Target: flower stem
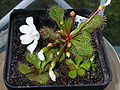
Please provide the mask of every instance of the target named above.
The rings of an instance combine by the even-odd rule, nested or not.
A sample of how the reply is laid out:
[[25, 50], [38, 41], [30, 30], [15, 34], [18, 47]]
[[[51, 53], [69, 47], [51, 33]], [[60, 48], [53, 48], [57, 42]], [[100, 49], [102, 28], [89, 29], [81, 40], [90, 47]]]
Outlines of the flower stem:
[[100, 10], [98, 9], [94, 12], [96, 13], [92, 13], [94, 14], [86, 21], [87, 22], [83, 24], [83, 25], [77, 33], [70, 37], [70, 39], [74, 38], [75, 36], [79, 35], [82, 30], [93, 18]]
[[65, 22], [60, 22], [60, 25], [62, 25], [65, 31], [68, 32], [68, 31], [64, 23]]
[[57, 55], [54, 61], [57, 62], [58, 62], [58, 61], [64, 50], [67, 44], [68, 43], [64, 43], [64, 44], [60, 50], [59, 54]]
[[72, 30], [72, 28], [75, 17], [73, 16], [70, 22], [70, 27], [69, 34]]
[[63, 43], [59, 41], [55, 41], [57, 42], [51, 43], [53, 44], [49, 46], [48, 44], [49, 51], [52, 47], [53, 47], [57, 45]]

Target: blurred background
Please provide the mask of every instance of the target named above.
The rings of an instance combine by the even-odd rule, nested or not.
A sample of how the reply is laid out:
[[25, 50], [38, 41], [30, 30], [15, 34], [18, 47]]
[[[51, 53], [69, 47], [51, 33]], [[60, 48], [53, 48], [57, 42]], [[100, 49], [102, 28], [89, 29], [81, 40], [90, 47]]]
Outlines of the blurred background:
[[[103, 34], [106, 39], [113, 45], [118, 54], [120, 54], [120, 29], [119, 31], [120, 25], [119, 26], [120, 22], [120, 0], [112, 0], [111, 4], [107, 7], [105, 11], [105, 16], [106, 14], [108, 18], [107, 19], [107, 25], [103, 31]], [[71, 7], [76, 8], [87, 8], [93, 10], [91, 11], [95, 11], [98, 7], [100, 2], [100, 0], [65, 0]], [[13, 8], [23, 0], [0, 0], [0, 19], [5, 15]], [[55, 5], [55, 1], [54, 3], [53, 0], [36, 0], [36, 2], [35, 2], [28, 7], [26, 8], [29, 9], [47, 9], [53, 5]]]

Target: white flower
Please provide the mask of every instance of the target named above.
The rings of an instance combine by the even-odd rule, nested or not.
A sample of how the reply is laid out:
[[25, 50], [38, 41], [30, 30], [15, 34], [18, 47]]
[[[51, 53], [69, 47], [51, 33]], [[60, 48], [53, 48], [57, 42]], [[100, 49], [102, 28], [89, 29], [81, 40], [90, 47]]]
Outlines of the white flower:
[[46, 60], [45, 59], [45, 57], [43, 53], [44, 53], [41, 49], [40, 52], [38, 54], [38, 58], [42, 61]]
[[[33, 24], [33, 17], [28, 17], [26, 18], [26, 22], [28, 25], [23, 25], [19, 28], [20, 29], [20, 32], [24, 33], [25, 34], [20, 36], [20, 39], [22, 44], [25, 44], [26, 45], [26, 44], [30, 44], [27, 48], [31, 52], [31, 55], [35, 49], [38, 43], [38, 40], [39, 40], [40, 36], [39, 32], [36, 29], [35, 25]], [[30, 43], [31, 43], [31, 44]]]
[[111, 0], [107, 0], [105, 4], [103, 5], [108, 6], [111, 2]]
[[103, 4], [99, 6], [98, 10], [101, 11], [102, 10], [111, 3], [111, 0], [106, 0], [106, 3]]
[[78, 22], [77, 27], [83, 22], [89, 19], [87, 18], [82, 16], [76, 15], [75, 20], [75, 22]]
[[51, 70], [49, 72], [50, 78], [54, 81], [56, 81], [56, 77], [55, 73]]

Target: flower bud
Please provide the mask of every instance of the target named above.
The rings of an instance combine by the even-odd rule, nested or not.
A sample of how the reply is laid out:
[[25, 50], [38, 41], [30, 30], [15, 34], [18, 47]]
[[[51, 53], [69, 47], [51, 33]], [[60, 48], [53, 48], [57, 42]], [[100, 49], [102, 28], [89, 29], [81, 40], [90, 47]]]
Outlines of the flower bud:
[[71, 43], [69, 43], [68, 42], [67, 47], [70, 47], [71, 45]]
[[55, 73], [51, 70], [50, 69], [49, 74], [50, 78], [54, 81], [56, 81], [56, 77]]
[[38, 53], [38, 58], [42, 61], [44, 61], [45, 60], [44, 51], [42, 50], [41, 49]]
[[63, 33], [63, 30], [60, 30], [60, 33]]
[[105, 4], [103, 5], [108, 6], [111, 2], [111, 0], [107, 0]]
[[60, 52], [58, 50], [57, 54], [58, 56]]
[[63, 30], [58, 30], [57, 32], [59, 33], [63, 33]]
[[70, 52], [68, 51], [66, 51], [66, 55], [69, 59], [70, 55]]
[[50, 43], [46, 46], [49, 47], [53, 46], [53, 43]]
[[56, 31], [59, 33], [60, 33], [60, 30]]
[[60, 25], [64, 25], [64, 21], [63, 23], [61, 20]]
[[75, 12], [73, 11], [71, 11], [70, 14], [70, 16], [74, 17], [75, 16]]

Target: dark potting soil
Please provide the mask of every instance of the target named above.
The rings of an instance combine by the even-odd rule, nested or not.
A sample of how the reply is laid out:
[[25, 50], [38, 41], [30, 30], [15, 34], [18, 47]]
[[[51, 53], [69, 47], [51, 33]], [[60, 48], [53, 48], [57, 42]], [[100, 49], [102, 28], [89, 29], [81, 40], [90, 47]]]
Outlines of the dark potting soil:
[[[20, 35], [21, 37], [22, 33], [20, 33], [19, 28], [21, 25], [27, 24], [25, 22], [25, 18], [21, 19], [18, 19], [18, 22], [17, 19], [14, 19], [13, 27], [14, 31], [13, 36], [14, 36], [13, 40], [12, 51], [12, 61], [10, 62], [10, 66], [9, 79], [10, 83], [14, 86], [38, 86], [42, 85], [36, 82], [31, 81], [27, 79], [26, 75], [23, 74], [18, 71], [18, 68], [19, 64], [23, 63], [29, 65], [27, 66], [31, 66], [31, 64], [27, 62], [26, 58], [25, 57], [26, 53], [28, 53], [27, 46], [29, 45], [22, 45], [20, 39]], [[75, 79], [72, 79], [68, 77], [68, 75], [69, 69], [65, 63], [66, 62], [62, 62], [58, 64], [56, 65], [58, 65], [56, 69], [54, 69], [55, 71], [59, 73], [59, 74], [56, 80], [58, 81], [54, 82], [51, 79], [48, 84], [45, 85], [74, 85], [92, 84], [99, 84], [103, 82], [103, 78], [100, 64], [99, 62], [98, 51], [98, 42], [96, 34], [97, 29], [95, 32], [91, 34], [92, 36], [92, 43], [94, 48], [94, 52], [96, 55], [96, 56], [95, 60], [94, 60], [97, 65], [96, 71], [89, 70], [86, 74], [85, 76], [82, 76], [84, 77], [78, 75]], [[38, 45], [36, 49], [36, 51], [39, 51], [40, 49], [48, 44], [48, 41], [43, 41], [45, 40], [40, 39]], [[42, 22], [39, 22], [41, 26], [39, 26], [36, 25], [37, 29], [38, 31], [39, 29], [42, 25], [41, 24], [41, 23]]]

